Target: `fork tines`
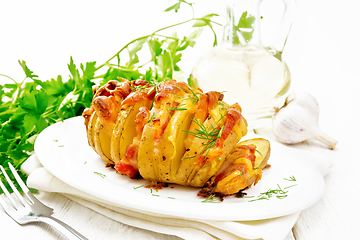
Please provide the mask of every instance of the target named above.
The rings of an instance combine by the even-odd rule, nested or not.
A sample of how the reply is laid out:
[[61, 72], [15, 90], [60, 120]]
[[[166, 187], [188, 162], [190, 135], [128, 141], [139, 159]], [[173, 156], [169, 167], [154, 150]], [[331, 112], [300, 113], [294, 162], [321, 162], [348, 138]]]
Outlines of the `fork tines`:
[[[3, 167], [0, 164], [0, 168], [3, 175], [13, 191], [21, 203], [25, 206], [27, 204], [25, 200], [18, 190], [17, 189]], [[11, 163], [8, 163], [10, 169], [17, 182], [26, 196], [27, 196], [30, 201], [31, 197], [28, 195], [30, 192], [26, 185], [24, 183], [19, 175]], [[16, 209], [19, 207], [18, 202], [15, 200], [7, 189], [2, 181], [0, 181], [0, 186], [2, 190], [6, 196]], [[0, 201], [1, 205], [5, 205], [4, 204], [3, 200], [1, 195]], [[3, 206], [4, 208], [5, 210], [5, 206]]]

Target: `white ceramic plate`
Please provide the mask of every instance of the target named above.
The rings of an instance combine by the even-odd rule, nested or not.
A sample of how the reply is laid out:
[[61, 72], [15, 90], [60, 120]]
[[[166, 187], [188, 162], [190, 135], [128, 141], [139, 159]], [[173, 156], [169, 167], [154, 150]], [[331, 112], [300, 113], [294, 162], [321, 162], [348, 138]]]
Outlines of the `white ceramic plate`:
[[[75, 117], [55, 124], [45, 129], [38, 137], [35, 144], [35, 152], [39, 160], [48, 171], [68, 185], [118, 206], [145, 213], [192, 219], [215, 220], [236, 220], [240, 221], [265, 219], [283, 216], [300, 211], [310, 206], [320, 199], [324, 190], [324, 180], [319, 171], [302, 160], [297, 159], [292, 149], [271, 141], [272, 150], [270, 160], [271, 168], [264, 170], [262, 180], [254, 187], [246, 191], [251, 198], [244, 198], [226, 197], [222, 203], [213, 203], [201, 202], [205, 199], [197, 196], [199, 189], [171, 184], [166, 188], [162, 189], [157, 192], [143, 187], [149, 183], [145, 180], [132, 180], [117, 173], [112, 169], [106, 168], [104, 163], [98, 155], [88, 146], [83, 117]], [[262, 192], [279, 189], [279, 187], [285, 191], [287, 196], [281, 199], [274, 195], [268, 200], [256, 200]], [[293, 175], [297, 181], [288, 181]]]

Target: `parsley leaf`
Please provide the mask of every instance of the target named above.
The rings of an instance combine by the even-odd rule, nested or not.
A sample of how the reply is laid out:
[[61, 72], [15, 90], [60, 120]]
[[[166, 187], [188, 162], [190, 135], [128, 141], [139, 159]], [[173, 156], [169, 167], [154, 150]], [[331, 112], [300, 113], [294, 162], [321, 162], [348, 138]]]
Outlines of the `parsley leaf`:
[[[41, 131], [50, 125], [68, 118], [81, 115], [84, 109], [90, 106], [93, 96], [92, 86], [95, 80], [102, 85], [111, 80], [122, 78], [131, 80], [142, 79], [148, 81], [153, 87], [165, 80], [173, 78], [176, 73], [182, 71], [179, 64], [186, 49], [195, 46], [196, 40], [200, 37], [204, 27], [209, 27], [214, 34], [214, 45], [217, 45], [217, 37], [212, 27], [213, 24], [218, 24], [211, 19], [218, 14], [209, 14], [199, 18], [195, 18], [193, 4], [184, 0], [178, 0], [164, 11], [168, 12], [173, 11], [178, 12], [184, 4], [192, 9], [193, 17], [189, 19], [157, 30], [150, 34], [134, 39], [124, 46], [103, 64], [98, 65], [95, 61], [77, 65], [71, 56], [68, 66], [69, 76], [58, 76], [49, 80], [40, 79], [28, 66], [24, 60], [18, 61], [24, 74], [24, 80], [16, 81], [10, 77], [0, 74], [3, 77], [11, 79], [14, 83], [0, 85], [0, 164], [7, 170], [7, 162], [11, 162], [18, 171], [21, 165], [34, 151], [34, 142]], [[179, 37], [175, 32], [169, 35], [162, 34], [166, 31], [189, 23], [193, 23], [190, 34]], [[22, 173], [22, 179], [27, 177]]]
[[165, 10], [167, 12], [173, 10], [176, 12], [178, 12], [178, 11], [180, 8], [181, 3], [185, 3], [191, 6], [192, 6], [192, 3], [189, 3], [183, 0], [178, 0], [178, 2], [173, 5], [169, 7]]

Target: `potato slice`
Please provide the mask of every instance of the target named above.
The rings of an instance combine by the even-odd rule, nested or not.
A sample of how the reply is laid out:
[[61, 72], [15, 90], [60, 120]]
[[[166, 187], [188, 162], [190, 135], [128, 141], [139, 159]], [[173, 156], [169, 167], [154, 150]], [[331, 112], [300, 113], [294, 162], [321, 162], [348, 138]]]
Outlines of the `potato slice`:
[[153, 152], [154, 144], [153, 137], [154, 129], [153, 122], [151, 121], [145, 125], [142, 136], [138, 154], [138, 166], [140, 174], [143, 178], [152, 181], [157, 181], [157, 176], [155, 175], [154, 168], [154, 156]]
[[120, 149], [120, 140], [122, 133], [124, 129], [124, 124], [131, 110], [131, 108], [127, 108], [125, 109], [120, 111], [111, 137], [111, 149], [110, 147], [111, 156], [112, 160], [116, 163], [121, 160]]
[[255, 145], [257, 150], [255, 153], [255, 162], [254, 166], [251, 160], [248, 156], [252, 156], [252, 151], [250, 151], [250, 148], [239, 147], [239, 149], [234, 149], [230, 155], [226, 158], [226, 162], [219, 172], [215, 175], [213, 179], [215, 182], [216, 186], [213, 190], [214, 193], [220, 193], [224, 195], [234, 194], [244, 189], [249, 188], [255, 183], [255, 184], [261, 179], [262, 175], [262, 168], [259, 166], [265, 166], [267, 162], [270, 155], [270, 144], [267, 140], [260, 138], [255, 138], [238, 143], [237, 146], [244, 146]]
[[[110, 148], [111, 153], [111, 157], [112, 159], [115, 163], [119, 161], [123, 157], [125, 152], [124, 147], [126, 150], [126, 146], [124, 146], [121, 150], [121, 140], [126, 137], [122, 135], [125, 130], [125, 125], [126, 121], [129, 121], [129, 117], [130, 115], [134, 110], [134, 106], [130, 106], [120, 111], [114, 128], [113, 133], [111, 137], [111, 150]], [[133, 132], [129, 129], [129, 128], [128, 124], [127, 126], [127, 131]]]
[[[188, 179], [197, 165], [197, 161], [200, 156], [206, 147], [204, 146], [208, 141], [200, 138], [194, 138], [194, 139], [189, 149], [186, 149], [186, 151], [181, 160], [181, 162], [176, 174], [175, 179], [176, 183], [177, 183], [181, 185], [187, 185]], [[203, 124], [206, 129], [209, 129], [211, 126], [216, 127], [216, 123], [214, 121], [210, 116]]]
[[128, 146], [132, 144], [135, 136], [136, 138], [136, 117], [139, 112], [139, 108], [145, 105], [149, 105], [142, 102], [138, 102], [133, 106], [129, 106], [124, 109], [120, 111], [116, 125], [114, 129], [111, 141], [111, 155], [115, 163], [119, 161], [125, 157], [125, 153]]
[[[225, 169], [225, 171], [215, 178], [216, 185], [215, 189], [212, 191], [215, 193], [220, 193], [224, 195], [228, 195], [237, 193], [241, 190], [251, 186], [254, 181], [261, 179], [262, 174], [262, 170], [258, 168], [254, 170], [251, 160], [244, 158], [238, 158], [230, 165], [228, 169]], [[217, 177], [223, 177], [223, 178], [216, 182]]]
[[[255, 139], [251, 139], [240, 142], [238, 145], [250, 145], [252, 144], [256, 146], [256, 150], [255, 154], [256, 158], [255, 159], [254, 170], [259, 171], [265, 167], [270, 157], [271, 147], [270, 148], [270, 143], [268, 140], [261, 138], [253, 138]], [[254, 173], [250, 178], [249, 177], [246, 183], [248, 188], [252, 186], [257, 179], [258, 182], [261, 178], [261, 174], [259, 179], [258, 180], [258, 175]], [[238, 161], [240, 160], [236, 160], [234, 161]]]
[[267, 163], [269, 158], [270, 158], [270, 154], [271, 150], [270, 143], [268, 140], [261, 138], [255, 138], [247, 140], [239, 142], [238, 145], [250, 145], [252, 144], [256, 146], [256, 150], [255, 155], [256, 157], [254, 167], [257, 168], [263, 168], [265, 167]]
[[227, 156], [239, 140], [238, 135], [233, 132], [231, 132], [231, 133], [226, 139], [224, 142], [223, 149], [223, 153], [219, 156], [211, 161], [207, 162], [206, 162], [200, 167], [199, 168], [195, 168], [192, 174], [189, 178], [188, 180], [188, 184], [189, 186], [200, 187], [204, 186], [207, 181], [218, 171], [224, 162]]
[[191, 119], [193, 116], [196, 109], [190, 98], [184, 98], [181, 105], [178, 109], [183, 109], [181, 110], [176, 110], [164, 132], [161, 142], [161, 159], [157, 159], [157, 164], [159, 169], [158, 173], [159, 181], [166, 182], [173, 182], [182, 157], [186, 151], [184, 143], [185, 139], [187, 135], [185, 131], [189, 129], [191, 123]]
[[95, 130], [94, 132], [96, 122], [98, 118], [98, 117], [95, 111], [94, 111], [91, 116], [86, 129], [89, 146], [90, 145], [96, 152], [94, 140]]
[[94, 129], [95, 133], [94, 137], [94, 141], [96, 152], [100, 155], [102, 159], [108, 163], [113, 164], [115, 163], [111, 160], [110, 148], [111, 134], [111, 133], [110, 129], [104, 127], [101, 123], [100, 118], [97, 118]]

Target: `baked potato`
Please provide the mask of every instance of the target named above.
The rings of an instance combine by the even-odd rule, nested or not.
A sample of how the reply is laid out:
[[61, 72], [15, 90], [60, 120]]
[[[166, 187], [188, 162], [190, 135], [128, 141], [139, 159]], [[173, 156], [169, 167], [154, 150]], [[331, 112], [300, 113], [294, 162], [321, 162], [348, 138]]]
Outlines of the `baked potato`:
[[256, 183], [261, 179], [263, 169], [266, 165], [270, 155], [270, 145], [267, 140], [259, 138], [239, 142], [247, 132], [247, 123], [241, 113], [241, 108], [237, 103], [230, 105], [224, 102], [222, 93], [214, 91], [203, 93], [201, 89], [194, 89], [182, 82], [171, 80], [162, 82], [156, 86], [152, 86], [149, 82], [143, 80], [129, 81], [121, 78], [121, 81], [112, 80], [102, 87], [94, 90], [94, 97], [90, 108], [84, 110], [85, 125], [89, 144], [101, 157], [104, 161], [114, 167], [116, 171], [131, 178], [143, 178], [155, 183], [172, 183], [195, 187], [204, 187], [203, 193], [216, 193], [224, 196], [238, 193]]

